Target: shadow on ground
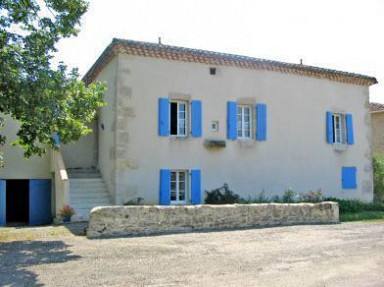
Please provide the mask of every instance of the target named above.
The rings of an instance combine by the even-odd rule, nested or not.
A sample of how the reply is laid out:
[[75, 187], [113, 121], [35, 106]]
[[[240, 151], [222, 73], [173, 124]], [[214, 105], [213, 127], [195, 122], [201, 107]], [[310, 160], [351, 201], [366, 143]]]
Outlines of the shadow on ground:
[[88, 227], [88, 222], [70, 222], [72, 223], [63, 224], [64, 227], [74, 235], [79, 236], [84, 236], [86, 235], [86, 231]]
[[27, 269], [35, 265], [60, 263], [73, 260], [78, 260], [80, 256], [72, 254], [68, 247], [71, 247], [62, 241], [16, 241], [12, 242], [0, 243], [0, 286], [44, 286], [37, 282], [37, 274]]

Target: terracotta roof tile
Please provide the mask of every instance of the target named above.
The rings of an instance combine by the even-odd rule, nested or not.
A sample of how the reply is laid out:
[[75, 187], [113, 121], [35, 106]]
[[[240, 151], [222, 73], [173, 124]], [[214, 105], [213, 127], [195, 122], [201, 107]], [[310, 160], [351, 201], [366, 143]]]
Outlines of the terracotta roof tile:
[[288, 63], [269, 60], [237, 55], [194, 49], [152, 43], [118, 39], [113, 39], [111, 43], [97, 60], [86, 74], [83, 79], [87, 83], [92, 82], [97, 76], [100, 71], [116, 54], [120, 53], [172, 60], [185, 62], [204, 63], [202, 64], [221, 66], [232, 66], [246, 69], [263, 70], [273, 71], [330, 80], [345, 83], [367, 86], [378, 83], [375, 78], [358, 74], [351, 73], [297, 64]]
[[384, 104], [378, 103], [370, 103], [370, 111], [373, 112], [380, 112], [384, 111]]

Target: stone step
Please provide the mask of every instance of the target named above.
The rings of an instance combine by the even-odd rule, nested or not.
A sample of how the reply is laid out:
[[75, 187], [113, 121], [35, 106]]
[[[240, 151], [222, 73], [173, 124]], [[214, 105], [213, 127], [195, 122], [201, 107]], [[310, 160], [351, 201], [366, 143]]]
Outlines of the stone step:
[[97, 173], [93, 174], [68, 174], [68, 176], [70, 179], [79, 178], [101, 178], [103, 177], [99, 174], [95, 174]]
[[111, 205], [110, 202], [98, 203], [93, 203], [95, 202], [89, 203], [81, 203], [77, 204], [76, 202], [72, 203], [71, 202], [71, 206], [76, 210], [74, 211], [79, 210], [88, 209], [90, 210], [95, 207], [100, 206], [109, 206]]
[[104, 183], [103, 179], [101, 177], [99, 178], [70, 178], [69, 180], [71, 184], [76, 184], [93, 183]]
[[105, 198], [109, 200], [109, 194], [106, 192], [98, 192], [80, 193], [72, 192], [71, 190], [70, 194], [70, 198], [74, 200], [77, 200], [87, 198]]
[[101, 205], [106, 206], [110, 205], [110, 201], [109, 198], [105, 198], [105, 197], [103, 198], [91, 198], [73, 199], [71, 197], [71, 206], [84, 207], [82, 206], [86, 207], [89, 205]]
[[70, 187], [70, 193], [73, 194], [91, 193], [107, 193], [107, 190], [105, 186], [80, 186], [82, 187], [77, 186], [75, 187]]

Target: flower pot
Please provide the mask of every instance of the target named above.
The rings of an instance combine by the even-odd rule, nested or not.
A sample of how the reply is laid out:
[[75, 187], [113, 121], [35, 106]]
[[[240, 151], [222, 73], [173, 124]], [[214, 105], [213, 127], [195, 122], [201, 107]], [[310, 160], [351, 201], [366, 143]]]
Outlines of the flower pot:
[[65, 224], [66, 223], [71, 221], [71, 216], [63, 216], [62, 220]]

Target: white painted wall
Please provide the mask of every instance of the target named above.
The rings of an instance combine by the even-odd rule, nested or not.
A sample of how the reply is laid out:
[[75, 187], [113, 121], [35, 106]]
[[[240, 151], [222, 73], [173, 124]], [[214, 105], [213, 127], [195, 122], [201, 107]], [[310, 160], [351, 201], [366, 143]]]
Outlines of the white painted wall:
[[50, 166], [50, 154], [49, 152], [45, 155], [41, 157], [37, 156], [33, 156], [27, 159], [23, 155], [23, 150], [19, 147], [14, 147], [10, 144], [18, 138], [16, 134], [20, 126], [20, 124], [15, 120], [8, 116], [5, 116], [5, 123], [4, 127], [0, 129], [0, 133], [8, 138], [5, 145], [0, 147], [0, 151], [3, 155], [6, 164], [5, 168], [0, 168], [0, 179], [51, 179]]
[[[116, 136], [115, 167], [108, 151], [113, 149], [111, 116], [114, 112], [112, 106], [102, 111], [103, 122], [107, 123], [107, 131], [100, 133], [100, 166], [104, 175], [109, 169], [115, 177], [116, 204], [142, 196], [147, 204], [157, 204], [159, 195], [159, 170], [163, 168], [172, 169], [200, 169], [202, 173], [202, 190], [210, 190], [228, 183], [230, 188], [244, 197], [255, 197], [264, 190], [266, 196], [281, 195], [287, 187], [302, 193], [322, 188], [325, 195], [346, 198], [357, 198], [368, 201], [373, 197], [372, 184], [369, 104], [367, 87], [274, 72], [249, 70], [232, 67], [218, 67], [218, 76], [209, 75], [209, 65], [180, 62], [121, 54], [114, 59], [119, 59], [117, 77]], [[174, 93], [189, 95], [194, 99], [203, 101], [203, 137], [182, 139], [158, 136], [158, 97], [168, 97]], [[231, 140], [226, 140], [226, 105], [228, 100], [235, 101], [240, 100], [267, 104], [267, 142]], [[335, 151], [326, 141], [326, 113], [328, 111], [352, 113], [354, 122], [355, 144], [342, 152]], [[357, 186], [356, 190], [342, 190], [341, 185], [341, 166], [357, 166]], [[206, 138], [225, 139], [228, 147], [220, 149], [208, 149], [202, 144]], [[99, 79], [109, 80], [113, 87], [113, 68], [116, 64], [111, 62]], [[219, 120], [219, 132], [213, 133], [209, 127], [212, 120]], [[112, 103], [114, 93], [110, 89], [108, 101]]]
[[66, 168], [89, 168], [97, 168], [97, 129], [97, 122], [96, 120], [88, 126], [94, 131], [91, 133], [81, 137], [78, 141], [71, 143], [62, 146], [62, 153]]

